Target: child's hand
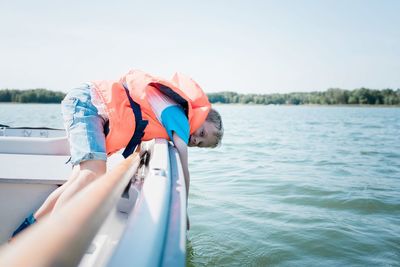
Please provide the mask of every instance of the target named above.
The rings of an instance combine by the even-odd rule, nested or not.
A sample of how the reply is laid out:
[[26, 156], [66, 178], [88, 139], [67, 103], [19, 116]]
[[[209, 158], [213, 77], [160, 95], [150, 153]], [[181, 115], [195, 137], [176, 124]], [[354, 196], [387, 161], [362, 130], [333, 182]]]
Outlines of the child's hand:
[[187, 229], [189, 232], [190, 228], [190, 223], [188, 213], [187, 215]]

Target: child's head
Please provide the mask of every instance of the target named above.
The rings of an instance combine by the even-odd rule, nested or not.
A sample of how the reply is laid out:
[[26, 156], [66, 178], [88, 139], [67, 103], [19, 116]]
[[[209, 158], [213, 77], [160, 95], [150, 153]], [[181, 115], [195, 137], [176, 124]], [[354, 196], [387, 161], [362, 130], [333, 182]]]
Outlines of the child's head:
[[214, 148], [218, 146], [221, 142], [223, 135], [224, 131], [221, 116], [216, 110], [211, 108], [211, 109], [204, 123], [190, 136], [189, 141], [189, 146], [194, 147], [194, 146], [201, 147], [209, 147]]

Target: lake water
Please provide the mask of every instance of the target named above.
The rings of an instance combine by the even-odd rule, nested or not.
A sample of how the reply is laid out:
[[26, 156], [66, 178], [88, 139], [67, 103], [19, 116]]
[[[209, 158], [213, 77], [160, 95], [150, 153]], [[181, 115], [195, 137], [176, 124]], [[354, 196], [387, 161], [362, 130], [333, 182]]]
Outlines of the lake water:
[[[274, 106], [216, 105], [224, 120], [225, 134], [222, 147], [214, 149], [190, 149], [191, 185], [189, 203], [189, 212], [191, 223], [188, 246], [188, 266], [400, 266], [400, 108], [329, 107], [321, 106]], [[62, 127], [59, 105], [21, 104], [0, 104], [0, 123], [16, 126], [35, 126]]]

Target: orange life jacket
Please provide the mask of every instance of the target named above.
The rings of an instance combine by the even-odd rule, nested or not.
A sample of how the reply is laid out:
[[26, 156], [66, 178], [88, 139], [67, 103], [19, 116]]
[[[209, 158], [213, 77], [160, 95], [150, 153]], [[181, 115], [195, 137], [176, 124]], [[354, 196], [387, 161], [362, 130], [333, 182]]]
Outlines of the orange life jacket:
[[166, 130], [158, 120], [147, 99], [146, 91], [150, 86], [155, 87], [165, 94], [170, 97], [183, 108], [187, 116], [190, 127], [190, 134], [197, 130], [204, 122], [209, 112], [211, 106], [206, 95], [197, 83], [187, 76], [177, 73], [174, 76], [172, 80], [168, 80], [152, 76], [144, 72], [137, 70], [131, 70], [118, 81], [93, 81], [94, 87], [100, 97], [105, 104], [109, 120], [106, 135], [106, 148], [107, 154], [111, 154], [125, 147], [126, 148], [123, 154], [126, 157], [131, 154], [136, 146], [142, 141], [146, 141], [155, 138], [164, 138], [169, 140]]

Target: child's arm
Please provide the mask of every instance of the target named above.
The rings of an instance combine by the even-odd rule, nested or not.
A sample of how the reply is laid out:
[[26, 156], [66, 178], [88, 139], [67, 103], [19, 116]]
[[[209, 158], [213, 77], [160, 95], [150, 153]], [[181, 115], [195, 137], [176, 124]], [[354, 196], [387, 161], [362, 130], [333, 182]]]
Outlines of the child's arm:
[[[187, 208], [188, 196], [189, 194], [190, 178], [188, 166], [188, 154], [187, 145], [174, 131], [173, 134], [173, 142], [175, 146], [176, 147], [180, 158], [183, 171], [185, 179], [186, 191], [186, 206]], [[187, 216], [187, 230], [191, 229], [190, 228], [190, 224], [188, 214]]]
[[190, 180], [190, 178], [188, 166], [188, 152], [187, 145], [174, 131], [173, 136], [173, 142], [175, 146], [176, 147], [180, 158], [183, 171], [185, 179], [186, 189], [186, 203], [188, 199]]

